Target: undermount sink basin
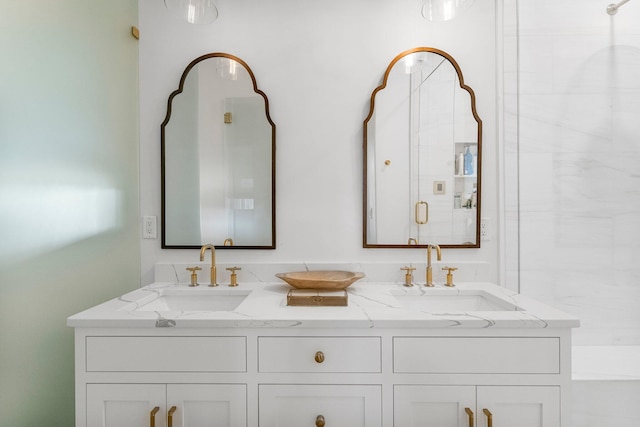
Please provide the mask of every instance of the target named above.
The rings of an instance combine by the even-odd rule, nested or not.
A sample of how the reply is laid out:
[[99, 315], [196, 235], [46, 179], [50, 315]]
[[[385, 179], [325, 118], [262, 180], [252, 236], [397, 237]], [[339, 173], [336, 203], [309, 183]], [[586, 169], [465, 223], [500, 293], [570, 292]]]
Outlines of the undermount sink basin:
[[455, 289], [448, 292], [449, 290], [438, 289], [431, 292], [428, 290], [418, 295], [400, 294], [392, 295], [405, 309], [439, 313], [440, 312], [464, 312], [487, 311], [516, 311], [520, 309], [517, 305], [489, 293], [482, 291], [461, 292]]
[[293, 272], [276, 274], [277, 277], [283, 280], [291, 286], [298, 289], [323, 289], [340, 290], [346, 288], [356, 281], [366, 276], [361, 272], [337, 271], [302, 271], [300, 272]]
[[234, 291], [228, 290], [219, 291], [216, 289], [187, 289], [185, 290], [164, 290], [158, 297], [147, 302], [141, 301], [135, 311], [232, 311], [240, 305], [251, 291], [241, 290]]

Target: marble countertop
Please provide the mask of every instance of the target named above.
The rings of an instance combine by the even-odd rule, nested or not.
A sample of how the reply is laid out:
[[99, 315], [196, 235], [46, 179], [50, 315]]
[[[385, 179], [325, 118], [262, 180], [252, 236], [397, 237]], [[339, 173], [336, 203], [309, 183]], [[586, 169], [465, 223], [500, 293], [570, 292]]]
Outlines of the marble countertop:
[[[158, 282], [134, 291], [69, 317], [67, 321], [68, 326], [82, 328], [150, 328], [163, 327], [186, 328], [450, 328], [462, 329], [471, 328], [571, 328], [580, 326], [578, 319], [532, 299], [490, 283], [460, 283], [454, 288], [443, 287], [427, 288], [423, 286], [405, 287], [399, 284], [364, 282], [352, 284], [348, 289], [348, 307], [304, 307], [287, 305], [287, 292], [292, 288], [282, 283], [249, 283], [233, 288], [223, 285], [212, 288], [202, 285], [193, 289], [186, 285], [167, 282]], [[235, 309], [227, 311], [169, 310], [145, 310], [140, 308], [170, 292], [198, 297], [197, 295], [234, 295], [247, 296]], [[433, 307], [409, 307], [406, 301], [436, 300], [438, 295], [482, 295], [516, 308], [509, 310], [457, 309]]]

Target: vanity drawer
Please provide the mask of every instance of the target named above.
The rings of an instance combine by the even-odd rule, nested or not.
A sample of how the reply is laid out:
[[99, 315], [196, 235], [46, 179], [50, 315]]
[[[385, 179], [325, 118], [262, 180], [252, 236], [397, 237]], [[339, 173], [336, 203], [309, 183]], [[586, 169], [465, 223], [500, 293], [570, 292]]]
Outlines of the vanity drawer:
[[378, 385], [267, 385], [259, 384], [259, 426], [293, 427], [310, 426], [380, 427], [382, 423], [382, 387]]
[[87, 336], [86, 341], [86, 370], [90, 372], [246, 372], [246, 337], [178, 337], [114, 336], [109, 337], [99, 336]]
[[559, 338], [536, 337], [527, 338], [503, 337], [393, 337], [393, 367], [395, 373], [421, 373], [436, 374], [440, 373], [461, 374], [560, 374], [560, 346]]
[[381, 372], [381, 337], [260, 337], [258, 341], [259, 357], [259, 371], [270, 373], [312, 373], [317, 372], [321, 373], [332, 372], [377, 373]]

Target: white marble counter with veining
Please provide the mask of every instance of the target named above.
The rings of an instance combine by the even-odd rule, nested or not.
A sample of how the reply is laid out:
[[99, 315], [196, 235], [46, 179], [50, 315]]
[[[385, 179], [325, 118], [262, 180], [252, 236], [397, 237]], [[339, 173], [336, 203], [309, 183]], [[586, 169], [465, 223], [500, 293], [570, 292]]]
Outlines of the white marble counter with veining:
[[[459, 283], [453, 289], [440, 285], [430, 289], [423, 286], [404, 287], [400, 284], [365, 282], [355, 282], [348, 289], [348, 307], [287, 306], [287, 293], [291, 288], [283, 283], [244, 283], [234, 289], [223, 284], [214, 288], [203, 285], [191, 288], [184, 284], [160, 282], [139, 289], [69, 317], [67, 324], [72, 327], [86, 327], [151, 328], [162, 327], [185, 328], [412, 328], [468, 329], [495, 328], [575, 328], [580, 322], [574, 317], [519, 294], [490, 283]], [[216, 311], [200, 310], [154, 310], [143, 307], [169, 293], [187, 296], [195, 301], [206, 295], [213, 296], [236, 295], [242, 302], [233, 309]], [[499, 308], [469, 308], [453, 309], [446, 302], [443, 307], [438, 307], [439, 296], [468, 296], [486, 297], [499, 304]], [[424, 308], [421, 302], [429, 303]]]

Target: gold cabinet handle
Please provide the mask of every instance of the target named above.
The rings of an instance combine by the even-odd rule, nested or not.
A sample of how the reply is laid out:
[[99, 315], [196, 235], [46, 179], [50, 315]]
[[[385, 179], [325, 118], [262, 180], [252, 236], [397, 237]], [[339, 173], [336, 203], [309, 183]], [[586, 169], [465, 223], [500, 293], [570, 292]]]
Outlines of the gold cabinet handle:
[[318, 415], [315, 422], [316, 426], [317, 427], [324, 427], [325, 425], [325, 420], [323, 416], [322, 415]]
[[325, 356], [323, 352], [321, 351], [317, 351], [314, 358], [317, 363], [323, 363], [325, 359]]
[[161, 409], [157, 406], [153, 408], [150, 413], [150, 427], [155, 427], [155, 417], [156, 413]]
[[483, 411], [487, 418], [487, 427], [492, 427], [492, 414], [488, 409], [484, 408]]
[[470, 426], [468, 427], [474, 427], [474, 414], [473, 412], [469, 407], [465, 408], [465, 412], [467, 413], [469, 421], [468, 425]]
[[173, 415], [177, 408], [176, 406], [172, 406], [168, 412], [168, 427], [172, 427], [173, 421]]

